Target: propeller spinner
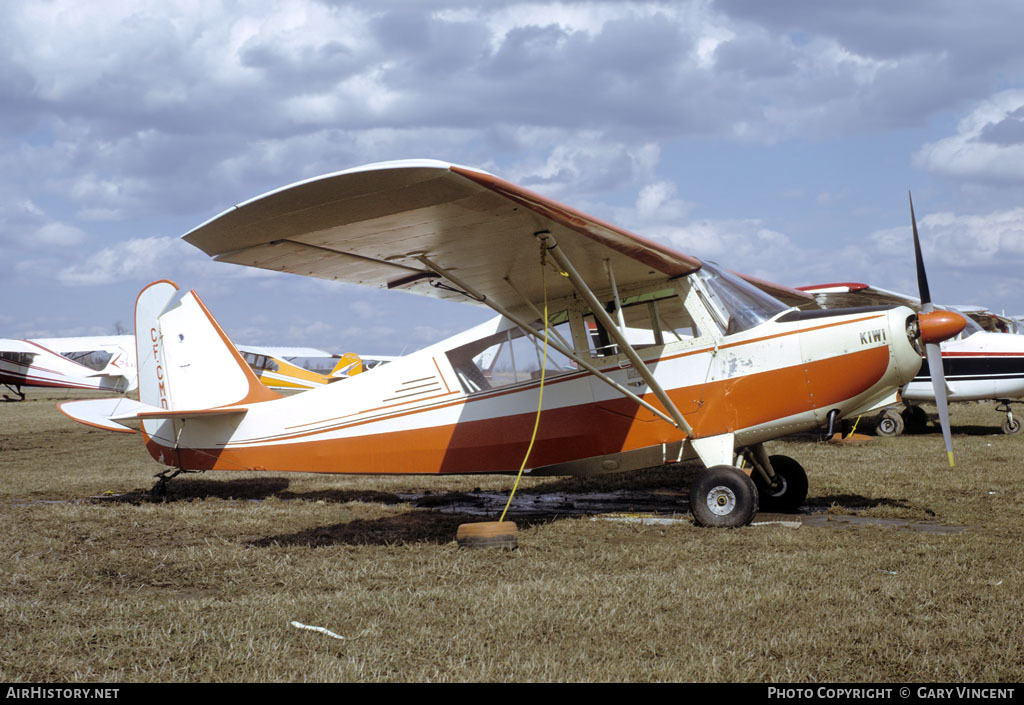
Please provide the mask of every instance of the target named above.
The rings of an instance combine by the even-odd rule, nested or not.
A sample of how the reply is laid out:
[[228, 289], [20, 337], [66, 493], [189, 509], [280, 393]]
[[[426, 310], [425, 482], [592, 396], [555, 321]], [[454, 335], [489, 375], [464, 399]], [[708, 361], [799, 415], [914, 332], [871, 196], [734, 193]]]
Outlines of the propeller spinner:
[[921, 333], [921, 340], [924, 344], [943, 436], [950, 466], [954, 467], [954, 460], [948, 411], [948, 397], [939, 342], [957, 334], [965, 327], [966, 321], [958, 314], [948, 311], [936, 309], [932, 302], [922, 255], [912, 199], [908, 191], [909, 197], [920, 299], [922, 306], [918, 316]]

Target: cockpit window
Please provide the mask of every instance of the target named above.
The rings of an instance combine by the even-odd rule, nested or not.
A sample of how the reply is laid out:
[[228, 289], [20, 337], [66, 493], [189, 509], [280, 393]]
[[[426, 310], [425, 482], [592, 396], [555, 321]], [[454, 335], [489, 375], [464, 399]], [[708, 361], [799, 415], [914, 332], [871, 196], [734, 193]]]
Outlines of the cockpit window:
[[275, 372], [279, 371], [279, 366], [273, 359], [268, 356], [247, 352], [242, 352], [243, 357], [257, 375], [265, 371]]
[[0, 360], [4, 360], [10, 362], [23, 366], [30, 366], [35, 358], [37, 354], [26, 352], [18, 352], [0, 351]]
[[703, 266], [693, 276], [699, 279], [702, 285], [699, 290], [702, 299], [712, 315], [717, 321], [726, 335], [747, 330], [769, 320], [789, 307], [750, 283], [710, 262], [704, 261]]
[[960, 314], [966, 322], [964, 329], [953, 338], [958, 340], [966, 338], [978, 332], [984, 332], [984, 329], [974, 320], [971, 317]]
[[[503, 387], [521, 382], [534, 380], [540, 378], [542, 362], [547, 375], [559, 374], [577, 369], [574, 362], [549, 346], [546, 359], [543, 353], [543, 325], [541, 321], [533, 321], [533, 329], [539, 331], [540, 339], [527, 335], [517, 327], [511, 327], [446, 352], [447, 356], [464, 390], [471, 393]], [[551, 333], [565, 341], [571, 340], [568, 313], [564, 311], [549, 316], [549, 326]]]
[[[653, 346], [660, 346], [693, 338], [699, 335], [697, 328], [684, 307], [682, 301], [673, 289], [626, 297], [621, 300], [624, 327], [623, 334], [628, 342], [637, 350]], [[601, 322], [588, 309], [584, 309], [583, 321], [588, 333], [590, 357], [614, 356], [620, 353], [619, 348]], [[618, 318], [615, 301], [609, 301], [605, 309], [616, 322]]]
[[95, 371], [103, 370], [108, 364], [112, 357], [112, 353], [102, 350], [97, 350], [93, 351], [69, 352], [63, 353], [64, 357]]

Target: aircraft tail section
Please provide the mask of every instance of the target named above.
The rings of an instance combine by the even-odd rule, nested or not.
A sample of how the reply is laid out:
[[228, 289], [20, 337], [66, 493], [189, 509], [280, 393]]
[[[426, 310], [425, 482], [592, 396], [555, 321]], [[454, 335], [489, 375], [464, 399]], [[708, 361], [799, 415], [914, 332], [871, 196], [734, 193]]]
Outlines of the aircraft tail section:
[[329, 377], [347, 377], [356, 375], [363, 371], [362, 361], [359, 355], [355, 353], [346, 353], [341, 355], [337, 363], [329, 375]]
[[177, 287], [173, 282], [162, 280], [149, 285], [140, 294], [136, 303], [135, 320], [138, 363], [139, 402], [149, 406], [167, 410], [201, 410], [275, 399], [278, 395], [262, 385], [223, 330], [194, 291], [189, 291], [176, 302]]

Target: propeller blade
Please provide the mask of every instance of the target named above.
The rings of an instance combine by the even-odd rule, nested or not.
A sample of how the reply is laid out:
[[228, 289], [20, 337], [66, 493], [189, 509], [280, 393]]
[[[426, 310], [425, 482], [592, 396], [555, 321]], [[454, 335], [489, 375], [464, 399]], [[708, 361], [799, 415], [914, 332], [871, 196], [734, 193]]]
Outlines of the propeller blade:
[[936, 404], [950, 467], [954, 467], [954, 460], [948, 411], [948, 397], [939, 341], [959, 332], [965, 323], [934, 312], [923, 259], [912, 199], [912, 195], [908, 192], [910, 206], [919, 292], [921, 303], [921, 312], [919, 316], [924, 330], [929, 330], [928, 334], [923, 336]]
[[954, 467], [954, 460], [948, 411], [948, 398], [940, 347], [935, 343], [929, 343], [925, 346], [936, 404], [950, 467]]
[[922, 305], [922, 311], [929, 312], [932, 310], [932, 302], [926, 275], [913, 206], [912, 197], [908, 190], [908, 197], [910, 201], [910, 208], [912, 220], [913, 238], [914, 242], [919, 294]]

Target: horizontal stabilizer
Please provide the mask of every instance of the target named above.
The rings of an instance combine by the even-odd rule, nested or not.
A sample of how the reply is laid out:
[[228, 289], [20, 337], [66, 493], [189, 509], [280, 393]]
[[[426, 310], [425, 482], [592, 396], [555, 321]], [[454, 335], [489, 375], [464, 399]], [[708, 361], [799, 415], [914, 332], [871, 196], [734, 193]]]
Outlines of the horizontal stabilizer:
[[181, 419], [230, 415], [241, 415], [247, 412], [245, 408], [231, 407], [211, 409], [183, 410], [169, 410], [122, 397], [64, 402], [58, 405], [60, 411], [70, 418], [81, 423], [103, 429], [126, 433], [135, 433], [133, 429], [125, 426], [123, 422], [140, 422], [146, 419]]

